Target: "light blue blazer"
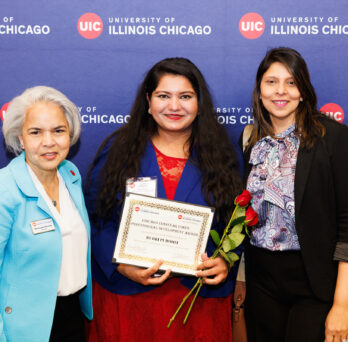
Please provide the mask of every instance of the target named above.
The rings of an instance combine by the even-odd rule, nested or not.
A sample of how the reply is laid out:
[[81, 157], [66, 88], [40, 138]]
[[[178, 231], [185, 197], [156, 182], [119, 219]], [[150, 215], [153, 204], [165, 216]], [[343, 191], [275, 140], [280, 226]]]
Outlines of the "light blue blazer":
[[[59, 227], [44, 200], [37, 190], [26, 167], [25, 160], [25, 152], [16, 157], [4, 168], [0, 170], [0, 342], [48, 342], [52, 326], [60, 274], [62, 254], [62, 241]], [[64, 180], [71, 197], [83, 220], [89, 236], [90, 232], [90, 227], [81, 187], [81, 177], [77, 168], [70, 161], [63, 161], [58, 168]], [[87, 286], [81, 293], [79, 298], [82, 312], [88, 319], [92, 319], [92, 299], [90, 257], [90, 241], [87, 256], [88, 273]], [[31, 222], [40, 220], [52, 217], [56, 230], [34, 235], [30, 226]]]

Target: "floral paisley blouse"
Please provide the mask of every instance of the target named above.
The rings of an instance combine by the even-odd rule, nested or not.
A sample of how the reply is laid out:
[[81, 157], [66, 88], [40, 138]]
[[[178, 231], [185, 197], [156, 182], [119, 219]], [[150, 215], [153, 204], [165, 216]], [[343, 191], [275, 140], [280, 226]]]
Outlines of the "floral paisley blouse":
[[252, 202], [252, 206], [259, 216], [259, 221], [258, 228], [253, 231], [251, 238], [252, 245], [274, 251], [293, 250], [299, 250], [300, 247], [295, 227], [295, 213], [294, 190], [295, 171], [298, 152], [300, 142], [294, 131], [296, 125], [292, 125], [285, 131], [276, 135], [275, 137], [267, 136], [257, 142], [252, 149], [249, 162], [252, 167], [247, 183], [247, 188], [253, 197]]

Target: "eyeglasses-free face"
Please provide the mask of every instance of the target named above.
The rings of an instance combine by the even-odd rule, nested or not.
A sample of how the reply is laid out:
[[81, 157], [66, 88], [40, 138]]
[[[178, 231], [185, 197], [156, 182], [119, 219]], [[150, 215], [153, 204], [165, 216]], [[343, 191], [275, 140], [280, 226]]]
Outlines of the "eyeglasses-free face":
[[285, 130], [295, 122], [295, 116], [297, 108], [301, 100], [301, 95], [295, 82], [293, 77], [284, 65], [278, 62], [274, 62], [264, 74], [261, 81], [260, 90], [260, 97], [263, 104], [270, 116], [274, 130], [274, 133], [279, 133]]
[[198, 103], [197, 96], [189, 80], [185, 77], [180, 75], [164, 74], [161, 78], [156, 89], [152, 93], [151, 98], [148, 98], [149, 106], [149, 113], [152, 115], [158, 126], [158, 133], [164, 132], [171, 133], [182, 133], [186, 134], [191, 132], [191, 126], [197, 115], [198, 109]]
[[57, 167], [66, 157], [69, 151], [70, 145], [69, 127], [63, 110], [56, 104], [49, 102], [38, 102], [28, 109], [25, 118], [22, 129], [22, 133], [19, 137], [21, 143], [26, 153], [26, 161], [34, 171], [38, 178], [48, 172], [55, 171]]

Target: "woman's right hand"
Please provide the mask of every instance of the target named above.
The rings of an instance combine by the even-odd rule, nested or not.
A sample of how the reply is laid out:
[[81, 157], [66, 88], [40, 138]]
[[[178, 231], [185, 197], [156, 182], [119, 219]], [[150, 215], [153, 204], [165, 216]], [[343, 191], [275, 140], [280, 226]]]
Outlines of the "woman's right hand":
[[146, 286], [149, 285], [160, 285], [166, 281], [170, 275], [171, 271], [170, 269], [166, 271], [163, 275], [159, 276], [153, 276], [159, 269], [163, 261], [159, 260], [152, 267], [145, 269], [140, 267], [129, 265], [123, 264], [119, 264], [117, 269], [119, 273], [131, 280]]

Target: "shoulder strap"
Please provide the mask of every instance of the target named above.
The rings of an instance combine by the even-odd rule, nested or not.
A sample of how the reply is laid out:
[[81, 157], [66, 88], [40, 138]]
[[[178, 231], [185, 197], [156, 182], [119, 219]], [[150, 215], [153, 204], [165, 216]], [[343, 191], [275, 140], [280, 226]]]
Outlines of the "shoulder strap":
[[233, 300], [235, 309], [239, 310], [240, 308], [244, 303], [245, 298], [246, 294], [245, 272], [245, 270], [244, 251], [241, 256], [238, 272], [236, 280], [236, 285], [235, 287]]
[[[236, 284], [234, 292], [234, 299], [233, 297], [235, 315], [234, 313], [234, 319], [239, 319], [239, 311], [244, 303], [246, 293], [245, 274], [245, 268], [244, 251], [241, 256], [236, 279]], [[243, 147], [243, 152], [245, 151], [254, 125], [248, 125], [244, 127], [242, 139]]]
[[248, 144], [249, 138], [250, 138], [253, 127], [253, 125], [249, 124], [250, 125], [246, 125], [243, 131], [243, 152], [245, 151]]
[[240, 261], [237, 276], [236, 280], [238, 281], [245, 282], [245, 261], [244, 252], [241, 254]]

